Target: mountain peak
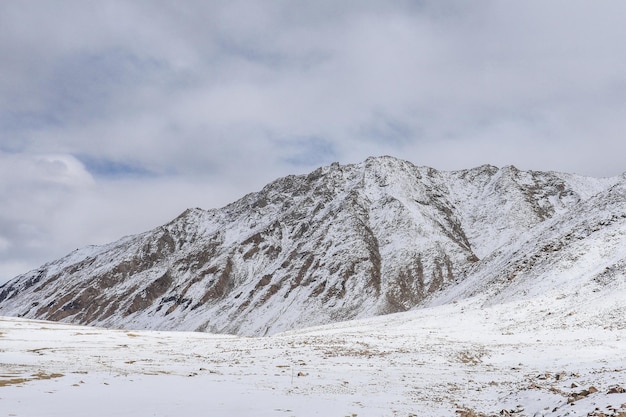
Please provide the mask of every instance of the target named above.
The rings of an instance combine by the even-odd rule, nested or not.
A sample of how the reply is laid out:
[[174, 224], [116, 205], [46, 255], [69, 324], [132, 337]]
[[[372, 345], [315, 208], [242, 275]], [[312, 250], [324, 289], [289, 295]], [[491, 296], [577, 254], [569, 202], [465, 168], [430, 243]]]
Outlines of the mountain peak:
[[188, 209], [168, 224], [108, 245], [81, 250], [21, 276], [0, 287], [0, 313], [113, 327], [210, 331], [246, 335], [263, 335], [300, 327], [407, 310], [435, 300], [444, 289], [467, 285], [476, 275], [484, 278], [504, 267], [502, 257], [514, 250], [521, 240], [535, 239], [545, 224], [564, 221], [584, 202], [604, 192], [619, 179], [600, 180], [563, 174], [521, 171], [514, 167], [499, 168], [489, 165], [461, 171], [439, 171], [385, 155], [346, 166], [334, 163], [304, 175], [286, 176], [220, 209]]

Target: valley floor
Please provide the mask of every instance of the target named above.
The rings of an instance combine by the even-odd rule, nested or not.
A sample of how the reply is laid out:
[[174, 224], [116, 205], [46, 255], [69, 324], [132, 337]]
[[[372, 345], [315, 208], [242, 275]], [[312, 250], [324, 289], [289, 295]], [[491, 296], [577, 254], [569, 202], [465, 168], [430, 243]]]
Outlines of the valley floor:
[[622, 317], [613, 317], [616, 305], [624, 306], [618, 293], [608, 301], [607, 308], [594, 308], [587, 297], [579, 301], [560, 299], [555, 293], [539, 298], [483, 308], [481, 300], [472, 300], [394, 315], [291, 332], [266, 338], [248, 338], [192, 333], [109, 330], [11, 318], [0, 318], [0, 409], [5, 416], [269, 416], [451, 416], [498, 415], [533, 416], [626, 416], [626, 332]]

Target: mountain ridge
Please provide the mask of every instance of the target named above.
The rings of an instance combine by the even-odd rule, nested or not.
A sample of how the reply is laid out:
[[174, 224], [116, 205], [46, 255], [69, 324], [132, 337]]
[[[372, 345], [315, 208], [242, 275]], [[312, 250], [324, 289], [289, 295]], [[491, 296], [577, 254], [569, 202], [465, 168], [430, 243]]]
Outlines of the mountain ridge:
[[[542, 239], [541, 228], [572, 213], [584, 203], [624, 183], [624, 176], [600, 179], [553, 172], [521, 171], [512, 166], [500, 168], [488, 165], [461, 171], [439, 171], [390, 157], [377, 157], [352, 165], [331, 164], [304, 175], [282, 177], [220, 209], [188, 209], [164, 226], [102, 246], [84, 248], [18, 277], [0, 287], [0, 314], [57, 320], [110, 327], [175, 330], [195, 330], [258, 336], [309, 326], [400, 311], [487, 291], [485, 282], [497, 282], [502, 274], [492, 266], [523, 262], [507, 252], [523, 241]], [[598, 206], [592, 204], [576, 216], [587, 218]], [[621, 210], [618, 191], [609, 212]], [[458, 290], [473, 281], [477, 282], [472, 292]], [[614, 221], [623, 226], [620, 216]]]

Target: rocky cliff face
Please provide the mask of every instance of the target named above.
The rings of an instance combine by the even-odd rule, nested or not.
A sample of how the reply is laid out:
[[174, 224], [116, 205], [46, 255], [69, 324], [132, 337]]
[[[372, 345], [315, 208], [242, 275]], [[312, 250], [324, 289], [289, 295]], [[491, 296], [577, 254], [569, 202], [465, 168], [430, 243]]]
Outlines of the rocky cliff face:
[[[85, 248], [12, 280], [0, 288], [0, 314], [65, 321], [112, 327], [194, 330], [251, 335], [264, 335], [306, 326], [407, 310], [413, 307], [472, 294], [468, 282], [476, 290], [529, 268], [529, 255], [521, 254], [522, 242], [535, 242], [537, 247], [559, 244], [566, 236], [550, 234], [549, 226], [564, 223], [558, 230], [577, 230], [578, 223], [599, 212], [600, 201], [617, 200], [604, 213], [620, 211], [624, 178], [597, 179], [549, 172], [522, 172], [513, 167], [497, 168], [490, 165], [457, 172], [442, 172], [389, 157], [379, 157], [354, 165], [321, 167], [308, 175], [284, 177], [224, 208], [211, 210], [189, 209], [165, 226], [103, 246]], [[609, 220], [602, 220], [624, 223], [622, 216]], [[527, 243], [530, 253], [537, 248]]]

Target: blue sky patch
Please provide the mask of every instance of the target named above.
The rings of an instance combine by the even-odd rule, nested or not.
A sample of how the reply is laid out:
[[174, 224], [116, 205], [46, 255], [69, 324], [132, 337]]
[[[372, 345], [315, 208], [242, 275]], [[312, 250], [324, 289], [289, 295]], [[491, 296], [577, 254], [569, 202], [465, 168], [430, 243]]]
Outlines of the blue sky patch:
[[135, 162], [129, 162], [116, 160], [100, 157], [95, 157], [88, 155], [75, 155], [85, 166], [86, 169], [93, 175], [97, 177], [118, 178], [135, 177], [153, 177], [159, 175]]

